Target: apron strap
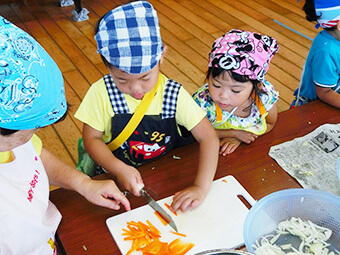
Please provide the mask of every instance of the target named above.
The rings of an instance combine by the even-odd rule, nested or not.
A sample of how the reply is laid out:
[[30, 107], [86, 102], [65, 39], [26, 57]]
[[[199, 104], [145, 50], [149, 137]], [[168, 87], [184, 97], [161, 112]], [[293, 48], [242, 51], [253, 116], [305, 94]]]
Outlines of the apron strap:
[[111, 151], [113, 151], [120, 147], [131, 135], [137, 127], [144, 116], [144, 115], [152, 101], [157, 92], [159, 85], [161, 81], [161, 77], [160, 75], [158, 81], [156, 85], [150, 92], [146, 93], [135, 111], [128, 123], [117, 137], [107, 145], [109, 147]]
[[258, 97], [255, 98], [255, 93], [252, 93], [252, 97], [255, 103], [259, 110], [261, 116], [263, 116], [266, 112], [266, 110], [260, 98]]
[[164, 119], [171, 118], [175, 118], [177, 105], [177, 101], [178, 95], [181, 85], [177, 82], [171, 79], [168, 79], [165, 88], [163, 96], [162, 111], [161, 115], [163, 120]]
[[215, 103], [216, 113], [216, 121], [222, 121], [222, 109], [216, 104]]
[[123, 93], [118, 89], [114, 83], [112, 78], [110, 74], [108, 74], [103, 77], [107, 89], [108, 95], [110, 99], [113, 111], [116, 114], [124, 114], [129, 113], [129, 110]]

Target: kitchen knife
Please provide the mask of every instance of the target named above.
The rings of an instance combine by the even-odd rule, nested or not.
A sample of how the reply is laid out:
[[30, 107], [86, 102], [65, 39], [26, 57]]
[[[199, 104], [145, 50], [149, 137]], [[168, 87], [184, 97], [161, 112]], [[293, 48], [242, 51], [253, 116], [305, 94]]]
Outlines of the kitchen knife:
[[170, 215], [166, 213], [164, 209], [153, 199], [141, 185], [137, 185], [140, 190], [142, 196], [147, 198], [148, 203], [165, 221], [177, 232], [178, 232], [177, 228], [173, 220]]

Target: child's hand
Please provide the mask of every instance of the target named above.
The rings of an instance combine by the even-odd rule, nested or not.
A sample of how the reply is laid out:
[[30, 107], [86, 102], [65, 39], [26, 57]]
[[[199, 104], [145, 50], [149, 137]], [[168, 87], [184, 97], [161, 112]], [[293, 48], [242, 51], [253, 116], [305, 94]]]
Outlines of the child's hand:
[[222, 138], [220, 141], [220, 154], [224, 156], [230, 154], [235, 151], [237, 147], [241, 144], [241, 141], [235, 138]]
[[113, 180], [93, 180], [89, 178], [84, 180], [79, 191], [88, 201], [94, 204], [105, 207], [115, 210], [120, 210], [120, 205], [121, 203], [128, 212], [130, 209], [130, 204], [126, 197], [123, 194], [117, 187]]
[[138, 184], [144, 186], [140, 172], [135, 168], [131, 166], [123, 164], [125, 165], [121, 168], [115, 174], [119, 183], [127, 190], [136, 196], [140, 196], [141, 195], [140, 191], [138, 187]]
[[180, 210], [183, 212], [190, 210], [197, 207], [198, 206], [202, 203], [205, 197], [207, 192], [198, 186], [192, 186], [190, 187], [185, 189], [179, 192], [175, 193], [172, 204], [171, 205], [172, 210], [176, 211]]

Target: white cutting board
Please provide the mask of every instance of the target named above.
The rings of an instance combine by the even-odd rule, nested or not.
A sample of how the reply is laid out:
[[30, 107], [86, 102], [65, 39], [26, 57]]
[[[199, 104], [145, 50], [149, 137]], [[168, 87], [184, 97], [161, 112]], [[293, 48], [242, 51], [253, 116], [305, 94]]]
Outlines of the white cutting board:
[[[106, 223], [110, 231], [122, 254], [126, 254], [131, 247], [131, 241], [123, 241], [122, 228], [127, 229], [127, 221], [140, 221], [144, 223], [148, 220], [161, 232], [161, 236], [160, 240], [168, 243], [180, 237], [184, 241], [196, 244], [186, 255], [195, 254], [206, 250], [223, 248], [226, 249], [233, 249], [239, 247], [244, 244], [243, 235], [243, 225], [248, 209], [237, 196], [242, 195], [251, 205], [255, 205], [255, 201], [250, 195], [233, 176], [227, 176], [214, 181], [204, 202], [197, 208], [189, 212], [182, 213], [177, 211], [177, 216], [172, 213], [164, 204], [171, 204], [173, 196], [168, 197], [157, 201], [162, 208], [171, 216], [177, 226], [178, 232], [187, 235], [186, 239], [170, 232], [174, 230], [169, 225], [164, 226], [155, 214], [153, 209], [148, 205], [143, 206], [107, 219]], [[143, 254], [140, 252], [134, 252], [133, 255]]]

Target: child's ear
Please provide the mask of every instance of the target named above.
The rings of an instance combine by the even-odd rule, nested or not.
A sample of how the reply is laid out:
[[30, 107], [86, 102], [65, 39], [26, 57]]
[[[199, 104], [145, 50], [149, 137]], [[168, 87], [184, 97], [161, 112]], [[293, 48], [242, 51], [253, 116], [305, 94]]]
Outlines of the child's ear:
[[161, 64], [162, 62], [162, 61], [166, 54], [168, 47], [166, 44], [163, 44], [163, 51], [160, 61]]

